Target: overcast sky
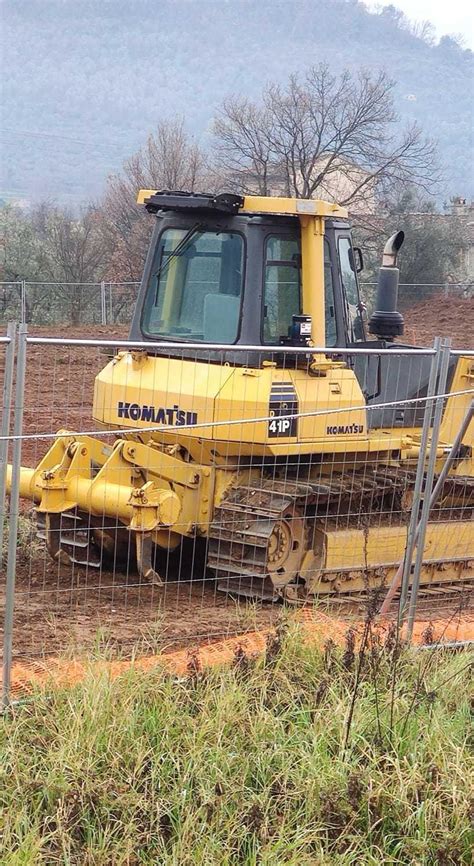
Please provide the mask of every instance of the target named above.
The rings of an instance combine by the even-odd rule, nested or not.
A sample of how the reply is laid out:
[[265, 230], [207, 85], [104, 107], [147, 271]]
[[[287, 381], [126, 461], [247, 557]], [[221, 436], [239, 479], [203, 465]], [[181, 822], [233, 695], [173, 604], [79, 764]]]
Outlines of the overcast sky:
[[374, 0], [366, 4], [372, 8], [381, 5], [393, 5], [402, 10], [411, 20], [430, 20], [436, 28], [438, 38], [447, 34], [462, 34], [465, 46], [474, 50], [474, 3], [470, 0], [426, 0]]

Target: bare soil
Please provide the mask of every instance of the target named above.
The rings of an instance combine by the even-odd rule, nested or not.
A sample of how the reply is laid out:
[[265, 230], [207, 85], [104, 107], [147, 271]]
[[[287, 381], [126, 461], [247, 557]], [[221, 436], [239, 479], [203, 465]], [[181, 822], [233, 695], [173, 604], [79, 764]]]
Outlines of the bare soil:
[[281, 611], [277, 606], [237, 603], [217, 592], [214, 581], [191, 580], [171, 581], [162, 588], [139, 582], [136, 574], [125, 574], [58, 566], [41, 552], [28, 562], [21, 554], [17, 572], [14, 641], [15, 658], [35, 658], [45, 655], [72, 654], [106, 647], [113, 657], [134, 651], [155, 652], [221, 638], [270, 626]]
[[442, 293], [431, 297], [409, 308], [404, 313], [406, 341], [416, 345], [427, 346], [431, 345], [435, 337], [451, 337], [453, 348], [474, 350], [474, 298], [463, 298], [445, 297]]

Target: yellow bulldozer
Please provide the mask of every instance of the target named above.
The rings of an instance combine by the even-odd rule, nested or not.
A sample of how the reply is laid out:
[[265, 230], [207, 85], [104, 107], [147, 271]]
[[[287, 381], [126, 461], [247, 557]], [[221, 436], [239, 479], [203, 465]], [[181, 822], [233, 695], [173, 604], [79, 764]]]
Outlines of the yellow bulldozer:
[[[92, 414], [97, 426], [116, 433], [113, 442], [63, 430], [37, 467], [21, 469], [21, 496], [35, 500], [39, 530], [53, 559], [95, 568], [110, 560], [116, 567], [132, 558], [142, 578], [160, 585], [165, 577], [160, 563], [187, 543], [202, 548], [206, 570], [224, 591], [256, 597], [297, 601], [309, 596], [356, 592], [390, 580], [404, 556], [432, 356], [395, 342], [403, 333], [403, 318], [397, 310], [398, 274], [396, 263], [404, 233], [398, 232], [387, 242], [379, 275], [376, 309], [369, 322], [359, 295], [358, 274], [362, 266], [362, 252], [353, 246], [347, 210], [335, 204], [317, 200], [141, 190], [137, 199], [156, 220], [130, 331], [131, 345], [118, 350], [96, 378]], [[474, 424], [469, 423], [426, 531], [422, 583], [440, 584], [474, 577], [473, 456]], [[468, 393], [474, 381], [474, 358], [452, 354], [436, 456], [438, 472], [473, 396]]]

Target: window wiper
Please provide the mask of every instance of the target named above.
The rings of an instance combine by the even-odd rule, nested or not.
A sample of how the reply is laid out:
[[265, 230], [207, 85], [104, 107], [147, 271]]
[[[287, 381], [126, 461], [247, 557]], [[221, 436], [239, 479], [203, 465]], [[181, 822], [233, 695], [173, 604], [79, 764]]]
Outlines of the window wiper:
[[187, 232], [172, 252], [168, 256], [166, 260], [159, 267], [155, 275], [154, 275], [157, 281], [157, 289], [158, 287], [160, 277], [166, 272], [172, 261], [183, 253], [196, 234], [200, 232], [202, 225], [201, 223], [195, 223]]

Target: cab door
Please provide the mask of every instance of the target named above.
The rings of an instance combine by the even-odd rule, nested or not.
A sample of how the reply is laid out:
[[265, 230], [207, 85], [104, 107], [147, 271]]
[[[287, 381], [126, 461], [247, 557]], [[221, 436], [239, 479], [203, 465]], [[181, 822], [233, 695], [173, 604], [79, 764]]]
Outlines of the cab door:
[[366, 340], [362, 313], [364, 308], [361, 304], [353, 249], [350, 234], [337, 232], [336, 237], [337, 258], [341, 290], [341, 296], [346, 335], [348, 345]]

